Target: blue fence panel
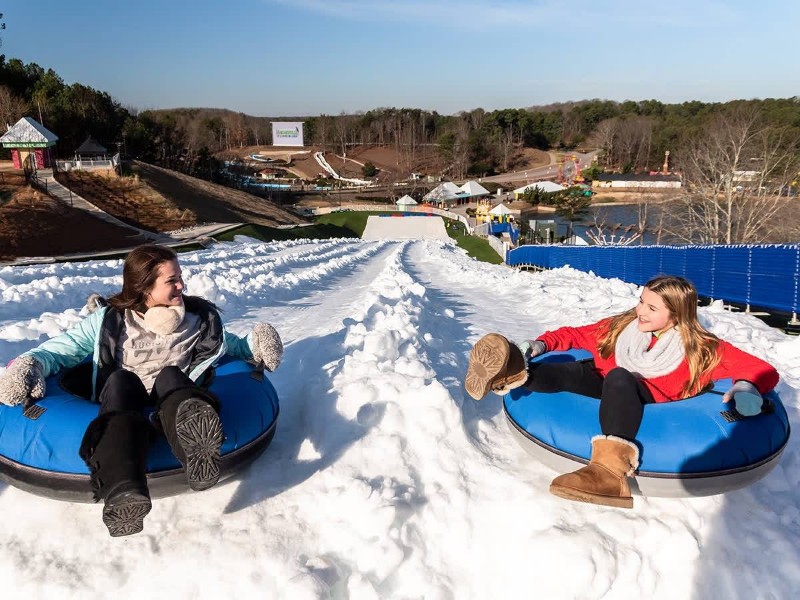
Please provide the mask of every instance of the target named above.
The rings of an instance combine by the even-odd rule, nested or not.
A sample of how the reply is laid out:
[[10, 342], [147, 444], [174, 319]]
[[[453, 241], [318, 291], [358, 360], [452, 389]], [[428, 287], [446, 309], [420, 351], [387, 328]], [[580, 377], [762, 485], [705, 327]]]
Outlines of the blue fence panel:
[[621, 255], [618, 261], [620, 266], [620, 273], [619, 277], [624, 281], [634, 282], [638, 281], [639, 277], [638, 261], [636, 259], [636, 248], [623, 247], [619, 249]]
[[593, 252], [591, 253], [582, 252], [585, 249], [571, 246], [567, 254], [567, 259], [570, 265], [575, 268], [587, 271], [593, 271], [595, 267], [593, 257], [597, 254]]
[[717, 280], [717, 273], [716, 268], [718, 259], [720, 252], [720, 246], [711, 246], [710, 259], [708, 282], [708, 287], [706, 291], [703, 295], [705, 295], [711, 298], [718, 298], [716, 282]]
[[758, 306], [770, 307], [775, 306], [792, 306], [792, 312], [796, 312], [798, 301], [798, 277], [800, 269], [800, 247], [784, 246], [777, 246], [760, 249], [755, 248], [752, 254], [749, 274], [751, 295], [751, 304]]
[[564, 247], [551, 247], [550, 256], [548, 261], [550, 268], [557, 268], [569, 264], [574, 267], [569, 261], [568, 253], [568, 248]]
[[[600, 276], [608, 278], [617, 277], [622, 279], [622, 268], [621, 259], [622, 257], [620, 252], [609, 252], [601, 250], [595, 254], [597, 258], [596, 263], [596, 268], [595, 273]], [[607, 251], [611, 247], [600, 247]]]
[[571, 248], [565, 247], [559, 247], [552, 250], [550, 261], [550, 267], [555, 268], [567, 265], [580, 269], [582, 267], [576, 264], [571, 260], [570, 253]]
[[726, 247], [726, 251], [716, 253], [715, 278], [716, 297], [745, 304], [750, 304], [750, 293], [747, 276], [750, 260], [751, 248], [744, 246]]
[[596, 252], [586, 253], [582, 252], [580, 248], [574, 247], [572, 253], [574, 261], [578, 261], [582, 263], [586, 271], [597, 272], [597, 261], [598, 253]]
[[[683, 276], [693, 282], [697, 289], [709, 290], [712, 289], [712, 277], [713, 271], [712, 266], [715, 258], [713, 245], [704, 247], [695, 247], [687, 250], [685, 254], [685, 267]], [[705, 292], [701, 295], [711, 295]]]
[[667, 274], [680, 276], [684, 276], [685, 272], [686, 252], [681, 247], [671, 246], [661, 248], [661, 264], [662, 268], [658, 274]]
[[523, 246], [519, 248], [510, 250], [507, 254], [506, 263], [511, 266], [516, 266], [534, 264], [533, 260], [528, 260], [534, 253], [535, 247], [529, 246]]
[[607, 278], [615, 277], [640, 286], [654, 276], [660, 274], [671, 274], [685, 277], [694, 283], [700, 295], [753, 306], [781, 310], [795, 313], [800, 312], [800, 245], [766, 246], [660, 246], [619, 247], [599, 246], [586, 247], [553, 245], [549, 246], [524, 246], [509, 252], [508, 261], [510, 265], [536, 265], [546, 268], [557, 268], [566, 265]]
[[548, 268], [552, 268], [552, 262], [554, 254], [550, 247], [541, 247], [541, 256], [540, 260], [542, 265]]
[[654, 246], [640, 248], [640, 278], [632, 283], [642, 285], [656, 275], [663, 272], [662, 266], [662, 247]]

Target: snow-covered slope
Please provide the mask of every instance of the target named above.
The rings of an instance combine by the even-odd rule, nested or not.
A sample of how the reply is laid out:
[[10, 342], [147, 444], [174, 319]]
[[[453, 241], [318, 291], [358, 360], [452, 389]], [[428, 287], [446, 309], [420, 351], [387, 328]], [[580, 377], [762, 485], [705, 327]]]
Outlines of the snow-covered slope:
[[[555, 473], [536, 463], [514, 443], [506, 428], [499, 396], [475, 403], [461, 387], [470, 345], [485, 332], [499, 331], [518, 341], [565, 324], [584, 324], [634, 305], [638, 288], [616, 280], [605, 280], [567, 268], [532, 275], [475, 261], [451, 244], [434, 241], [372, 242], [349, 240], [263, 244], [243, 240], [180, 256], [189, 291], [216, 301], [230, 330], [245, 333], [258, 319], [273, 322], [287, 343], [283, 364], [271, 378], [281, 396], [281, 414], [275, 439], [265, 454], [240, 477], [208, 491], [155, 501], [141, 535], [110, 539], [96, 505], [72, 505], [35, 497], [0, 483], [0, 575], [4, 598], [98, 598], [108, 596], [146, 598], [424, 598], [428, 599], [557, 598], [793, 598], [800, 587], [800, 453], [796, 436], [791, 439], [779, 466], [758, 485], [722, 496], [681, 500], [636, 498], [632, 512], [572, 503], [548, 495], [547, 486]], [[78, 321], [85, 296], [94, 291], [110, 295], [122, 285], [119, 260], [0, 269], [0, 365]], [[775, 364], [783, 376], [779, 389], [794, 427], [799, 423], [800, 341], [769, 328], [754, 318], [713, 307], [701, 309], [701, 319], [714, 333]]]

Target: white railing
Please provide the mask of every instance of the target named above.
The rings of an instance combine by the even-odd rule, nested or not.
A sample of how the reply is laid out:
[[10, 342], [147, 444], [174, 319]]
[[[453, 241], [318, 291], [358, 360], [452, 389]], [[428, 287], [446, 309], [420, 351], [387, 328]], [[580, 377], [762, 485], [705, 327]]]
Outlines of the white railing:
[[58, 170], [65, 172], [73, 170], [77, 170], [99, 168], [105, 168], [109, 169], [114, 168], [115, 163], [112, 159], [94, 160], [78, 159], [80, 160], [57, 160], [56, 162]]
[[508, 244], [500, 239], [490, 234], [487, 238], [488, 243], [498, 254], [503, 260], [505, 262], [507, 253], [509, 248]]
[[483, 224], [476, 225], [473, 230], [473, 235], [480, 236], [489, 236], [489, 223], [481, 223]]

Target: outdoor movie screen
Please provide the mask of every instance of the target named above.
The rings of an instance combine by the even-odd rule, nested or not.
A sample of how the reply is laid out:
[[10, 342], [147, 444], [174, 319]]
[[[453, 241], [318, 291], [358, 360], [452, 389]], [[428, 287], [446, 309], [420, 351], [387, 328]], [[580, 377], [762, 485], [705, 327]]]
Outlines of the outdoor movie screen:
[[304, 146], [303, 133], [303, 122], [271, 122], [272, 126], [272, 140], [273, 146]]

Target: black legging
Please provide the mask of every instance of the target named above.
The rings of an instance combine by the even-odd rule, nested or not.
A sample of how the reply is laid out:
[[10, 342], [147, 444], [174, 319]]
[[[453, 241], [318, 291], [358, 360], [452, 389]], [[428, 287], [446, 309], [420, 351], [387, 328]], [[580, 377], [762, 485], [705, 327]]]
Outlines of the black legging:
[[176, 366], [167, 366], [159, 373], [149, 394], [139, 377], [132, 372], [122, 369], [114, 371], [106, 381], [99, 396], [100, 408], [99, 414], [122, 411], [139, 411], [148, 406], [158, 406], [161, 400], [177, 389], [197, 385]]
[[603, 378], [598, 372], [593, 361], [582, 361], [563, 363], [532, 363], [529, 368], [529, 377], [524, 387], [528, 390], [549, 393], [565, 391], [600, 399], [599, 413], [601, 430], [604, 435], [612, 435], [630, 440], [635, 438], [642, 421], [644, 404], [655, 402], [652, 395], [642, 382], [625, 369], [620, 367], [614, 368]]

